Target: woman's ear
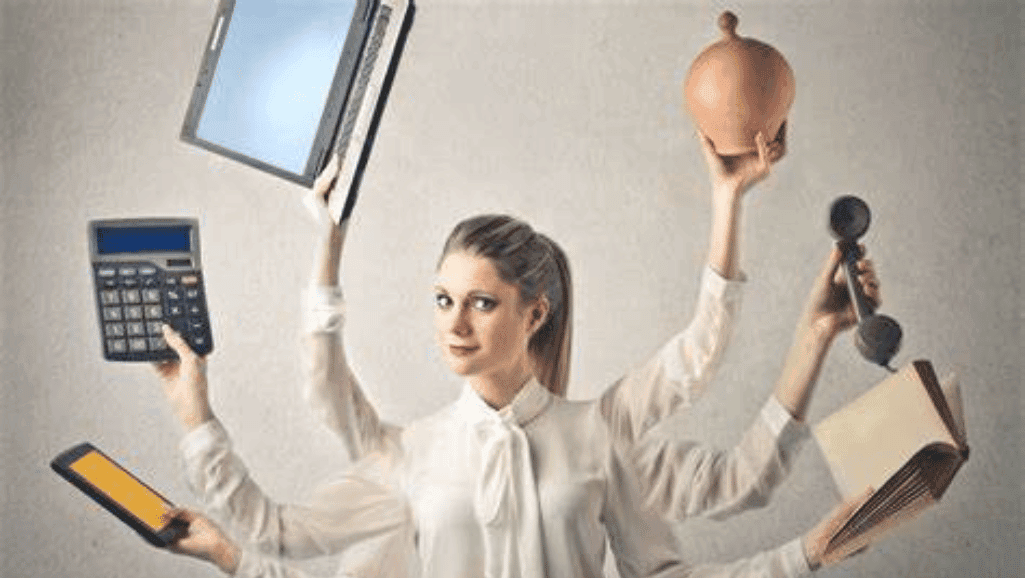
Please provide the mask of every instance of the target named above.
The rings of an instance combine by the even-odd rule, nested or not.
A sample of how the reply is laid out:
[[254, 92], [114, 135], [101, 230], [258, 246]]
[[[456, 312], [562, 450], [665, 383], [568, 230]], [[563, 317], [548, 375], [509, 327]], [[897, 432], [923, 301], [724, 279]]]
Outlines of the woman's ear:
[[548, 317], [550, 310], [550, 305], [546, 296], [542, 295], [537, 298], [530, 306], [528, 332], [531, 337], [543, 326]]

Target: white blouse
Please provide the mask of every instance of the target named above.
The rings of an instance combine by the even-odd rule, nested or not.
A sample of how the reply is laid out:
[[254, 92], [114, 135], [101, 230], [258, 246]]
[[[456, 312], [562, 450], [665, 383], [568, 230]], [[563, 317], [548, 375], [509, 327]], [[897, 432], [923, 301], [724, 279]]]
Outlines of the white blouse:
[[623, 578], [646, 576], [799, 576], [809, 573], [800, 540], [733, 564], [692, 566], [679, 559], [670, 530], [654, 511], [677, 520], [692, 515], [723, 516], [764, 503], [782, 477], [807, 432], [771, 397], [738, 446], [726, 453], [657, 434], [652, 426], [700, 392], [718, 361], [739, 297], [734, 285], [705, 270], [696, 318], [648, 363], [611, 386], [597, 401], [570, 401], [554, 396], [532, 379], [505, 409], [494, 411], [467, 384], [455, 403], [402, 429], [382, 423], [365, 400], [341, 355], [339, 300], [322, 317], [324, 331], [313, 337], [314, 385], [311, 398], [342, 433], [347, 432], [350, 453], [363, 456], [351, 473], [321, 489], [307, 505], [278, 505], [262, 493], [232, 450], [225, 430], [214, 420], [191, 432], [181, 443], [190, 481], [211, 514], [226, 520], [264, 555], [246, 549], [237, 576], [302, 576], [279, 559], [338, 553], [356, 547], [347, 567], [356, 576], [491, 577], [602, 577], [606, 535]]

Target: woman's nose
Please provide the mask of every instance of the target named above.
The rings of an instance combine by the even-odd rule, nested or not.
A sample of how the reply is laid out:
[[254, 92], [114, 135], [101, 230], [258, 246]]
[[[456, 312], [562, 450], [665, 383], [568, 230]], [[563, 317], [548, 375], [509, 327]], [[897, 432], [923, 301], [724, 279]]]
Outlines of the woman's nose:
[[470, 335], [472, 332], [472, 327], [468, 319], [468, 312], [464, 309], [456, 309], [451, 314], [449, 331], [457, 336], [464, 337]]

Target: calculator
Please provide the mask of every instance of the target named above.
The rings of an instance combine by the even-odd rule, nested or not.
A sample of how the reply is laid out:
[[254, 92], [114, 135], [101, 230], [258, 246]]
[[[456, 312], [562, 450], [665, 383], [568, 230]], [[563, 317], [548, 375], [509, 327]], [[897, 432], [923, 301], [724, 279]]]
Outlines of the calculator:
[[198, 220], [189, 218], [131, 218], [94, 220], [88, 222], [93, 276], [104, 359], [131, 362], [169, 360], [177, 357], [162, 337], [161, 323], [167, 323], [179, 332], [197, 354], [205, 355], [212, 351], [213, 345], [201, 267], [198, 227]]

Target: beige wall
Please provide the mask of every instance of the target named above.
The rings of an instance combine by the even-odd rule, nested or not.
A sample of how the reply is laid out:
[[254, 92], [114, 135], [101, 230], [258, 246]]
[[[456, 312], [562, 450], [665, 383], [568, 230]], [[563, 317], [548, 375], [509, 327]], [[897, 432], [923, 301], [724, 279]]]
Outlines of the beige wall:
[[[86, 438], [108, 450], [181, 503], [192, 503], [174, 452], [179, 436], [149, 366], [105, 363], [99, 352], [85, 232], [87, 219], [119, 216], [198, 215], [216, 346], [210, 365], [214, 402], [257, 478], [276, 495], [293, 500], [344, 463], [340, 445], [313, 421], [299, 398], [298, 292], [308, 272], [313, 230], [299, 203], [302, 189], [183, 144], [177, 136], [214, 8], [213, 1], [74, 0], [4, 0], [0, 14], [2, 94], [2, 327], [0, 575], [5, 577], [217, 575], [212, 569], [151, 549], [51, 473], [46, 464], [57, 451]], [[907, 336], [896, 364], [925, 356], [942, 368], [961, 365], [972, 457], [939, 508], [830, 576], [1016, 576], [1021, 534], [1021, 79], [1020, 5], [1012, 2], [894, 2], [834, 6], [815, 2], [739, 3], [740, 31], [775, 44], [788, 57], [798, 81], [788, 156], [747, 203], [744, 268], [749, 278], [740, 330], [713, 391], [681, 424], [682, 431], [713, 443], [731, 444], [771, 390], [806, 288], [830, 245], [824, 219], [829, 202], [840, 193], [860, 193], [873, 207], [874, 221], [866, 240], [886, 288], [884, 310], [901, 321]], [[719, 2], [643, 3], [438, 2], [422, 0], [352, 224], [344, 272], [350, 315], [347, 334], [353, 364], [384, 415], [402, 424], [449, 401], [460, 386], [436, 359], [430, 339], [430, 273], [443, 236], [456, 220], [479, 211], [508, 211], [525, 217], [560, 241], [570, 254], [576, 279], [576, 340], [571, 396], [588, 397], [652, 351], [686, 321], [707, 242], [708, 183], [689, 122], [680, 112], [679, 84], [693, 55], [714, 38]], [[813, 525], [833, 504], [831, 482], [814, 445], [808, 444], [790, 481], [770, 507], [724, 524], [694, 521], [680, 529], [695, 560], [730, 560], [781, 543]], [[818, 419], [883, 376], [843, 338], [829, 356], [811, 418]]]

